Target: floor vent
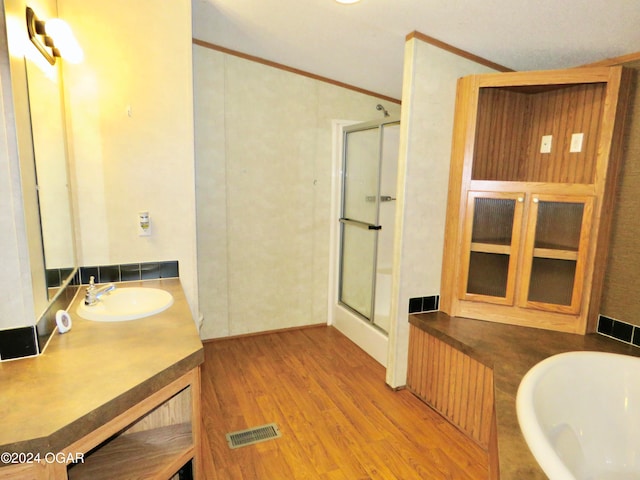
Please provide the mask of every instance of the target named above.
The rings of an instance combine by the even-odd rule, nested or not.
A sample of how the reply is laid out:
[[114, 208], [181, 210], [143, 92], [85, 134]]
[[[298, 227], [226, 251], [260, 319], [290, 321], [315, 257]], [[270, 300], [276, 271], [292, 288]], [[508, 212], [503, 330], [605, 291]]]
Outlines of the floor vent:
[[281, 435], [276, 423], [266, 425], [246, 430], [229, 433], [226, 436], [229, 447], [233, 449], [280, 437]]

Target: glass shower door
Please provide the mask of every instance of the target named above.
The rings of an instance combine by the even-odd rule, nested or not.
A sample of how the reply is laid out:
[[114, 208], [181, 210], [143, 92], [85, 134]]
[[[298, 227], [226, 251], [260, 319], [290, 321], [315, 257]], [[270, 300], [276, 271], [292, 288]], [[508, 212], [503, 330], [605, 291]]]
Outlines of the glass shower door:
[[344, 142], [342, 210], [340, 219], [341, 227], [341, 248], [339, 294], [339, 302], [371, 322], [373, 318], [374, 308], [375, 277], [379, 224], [381, 144], [380, 124], [376, 124], [369, 128], [357, 126], [345, 130]]

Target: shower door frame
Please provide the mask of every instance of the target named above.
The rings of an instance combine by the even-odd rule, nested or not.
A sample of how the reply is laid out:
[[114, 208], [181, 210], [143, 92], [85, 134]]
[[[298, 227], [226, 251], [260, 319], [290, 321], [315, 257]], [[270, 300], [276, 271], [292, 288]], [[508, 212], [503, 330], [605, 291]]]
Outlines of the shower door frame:
[[[375, 323], [376, 283], [378, 255], [379, 232], [382, 227], [379, 223], [380, 219], [381, 185], [383, 155], [384, 127], [388, 125], [395, 125], [400, 123], [400, 119], [395, 117], [386, 117], [382, 119], [351, 124], [342, 128], [341, 154], [339, 216], [339, 245], [336, 259], [338, 263], [336, 299], [339, 305], [347, 310], [386, 337], [389, 333]], [[375, 197], [375, 222], [371, 223], [345, 218], [345, 204], [347, 183], [345, 179], [347, 172], [347, 138], [350, 133], [376, 129], [378, 135], [377, 162], [377, 177]], [[372, 268], [370, 295], [370, 318], [348, 304], [342, 301], [343, 281], [342, 271], [343, 267], [344, 233], [346, 224], [368, 229], [374, 234], [373, 245]]]

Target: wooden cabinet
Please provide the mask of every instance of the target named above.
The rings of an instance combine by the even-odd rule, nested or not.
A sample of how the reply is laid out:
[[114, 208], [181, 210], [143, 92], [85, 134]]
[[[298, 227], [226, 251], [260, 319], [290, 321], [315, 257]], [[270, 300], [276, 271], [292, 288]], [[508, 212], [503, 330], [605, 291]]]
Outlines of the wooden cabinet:
[[520, 227], [523, 211], [524, 193], [478, 192], [472, 191], [468, 193], [466, 209], [468, 213], [465, 219], [464, 232], [464, 254], [468, 261], [461, 264], [461, 274], [459, 286], [459, 295], [461, 299], [484, 301], [504, 305], [512, 305], [514, 301], [516, 273], [521, 231]]
[[0, 468], [0, 478], [9, 480], [15, 478], [39, 480], [50, 479], [78, 480], [87, 479], [95, 480], [120, 478], [125, 479], [148, 479], [163, 480], [183, 478], [177, 473], [186, 466], [191, 473], [184, 478], [203, 478], [201, 455], [200, 368], [197, 367], [114, 418], [107, 423], [74, 442], [60, 452], [52, 452], [41, 456], [43, 461]]
[[519, 305], [524, 307], [573, 314], [579, 314], [582, 299], [583, 283], [593, 215], [593, 197], [587, 196], [540, 195], [534, 194], [531, 198], [528, 217], [525, 223], [525, 240], [523, 246], [523, 259]]
[[451, 166], [440, 309], [451, 315], [579, 333], [595, 330], [603, 280], [614, 195], [617, 179], [630, 81], [629, 72], [620, 67], [606, 67], [543, 72], [518, 72], [469, 76], [459, 80]]
[[184, 465], [191, 461], [195, 479], [200, 477], [200, 442], [200, 371], [198, 367], [160, 390], [95, 431], [68, 446], [62, 453], [69, 458], [83, 452], [83, 462], [68, 465], [68, 480], [90, 479], [95, 480], [117, 478], [143, 478], [165, 480], [173, 478]]
[[[525, 193], [479, 192], [468, 192], [463, 239], [464, 257], [467, 261], [462, 263], [458, 297], [463, 300], [522, 307], [575, 314], [579, 312], [582, 295], [582, 285], [580, 281], [584, 276], [585, 259], [588, 249], [594, 197], [576, 195], [572, 196], [529, 194]], [[523, 213], [525, 209], [528, 213], [523, 219]], [[523, 262], [518, 265], [519, 257]]]

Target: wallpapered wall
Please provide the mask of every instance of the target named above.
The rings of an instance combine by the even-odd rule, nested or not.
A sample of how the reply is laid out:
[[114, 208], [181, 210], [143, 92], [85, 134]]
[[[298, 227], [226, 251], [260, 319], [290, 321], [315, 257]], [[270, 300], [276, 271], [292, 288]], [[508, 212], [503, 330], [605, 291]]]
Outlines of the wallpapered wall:
[[632, 94], [630, 108], [626, 126], [625, 151], [613, 220], [612, 235], [600, 314], [640, 326], [640, 301], [636, 296], [640, 282], [640, 223], [638, 216], [640, 209], [640, 89], [638, 85], [640, 78], [640, 60], [625, 65], [635, 70], [635, 88]]
[[366, 121], [382, 117], [375, 105], [382, 103], [393, 114], [399, 112], [399, 105], [298, 74], [194, 44], [194, 71], [198, 261], [200, 308], [204, 316], [202, 338], [213, 338], [327, 322], [332, 148], [332, 120]]

